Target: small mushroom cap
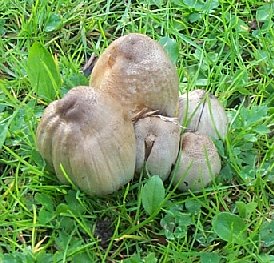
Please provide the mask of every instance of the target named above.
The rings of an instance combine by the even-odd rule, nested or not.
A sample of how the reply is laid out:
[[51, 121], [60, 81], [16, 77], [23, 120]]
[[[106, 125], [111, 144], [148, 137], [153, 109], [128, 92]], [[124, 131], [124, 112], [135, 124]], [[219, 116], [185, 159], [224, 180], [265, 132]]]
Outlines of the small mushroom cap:
[[219, 155], [215, 146], [211, 139], [207, 136], [196, 133], [187, 132], [182, 135], [181, 140], [181, 151], [179, 155], [178, 166], [174, 173], [172, 181], [175, 186], [179, 182], [178, 189], [185, 191], [189, 189], [193, 191], [201, 190], [209, 184], [219, 173], [221, 169], [221, 161]]
[[194, 132], [197, 131], [201, 134], [205, 134], [213, 138], [220, 139], [218, 138], [224, 139], [227, 133], [228, 121], [226, 113], [224, 107], [220, 103], [216, 97], [211, 94], [208, 94], [206, 91], [198, 89], [184, 94], [179, 97], [179, 123], [184, 126], [186, 120], [187, 124], [187, 128]]
[[175, 67], [165, 52], [161, 45], [147, 36], [140, 34], [132, 33], [121, 37], [112, 42], [99, 58], [92, 72], [90, 84], [95, 88], [109, 94], [120, 102], [129, 112], [132, 119], [138, 113], [144, 109], [153, 110], [158, 110], [160, 114], [167, 116], [173, 117], [178, 115], [178, 99], [179, 95], [178, 91], [179, 85], [177, 72]]
[[135, 123], [136, 151], [136, 172], [137, 174], [141, 172], [145, 164], [148, 172], [152, 175], [157, 175], [164, 180], [168, 177], [171, 171], [172, 165], [175, 164], [179, 149], [180, 132], [180, 128], [178, 122], [176, 118], [171, 118], [155, 115], [157, 116], [151, 116], [140, 119]]
[[59, 179], [63, 184], [68, 182], [61, 168], [61, 164], [65, 171], [73, 183], [85, 192], [91, 195], [103, 195], [111, 193], [130, 181], [134, 177], [135, 163], [135, 141], [134, 130], [132, 122], [128, 115], [118, 103], [104, 94], [100, 94], [89, 87], [78, 87], [69, 91], [67, 95], [62, 99], [52, 102], [46, 109], [37, 130], [37, 145], [41, 154], [49, 164], [53, 166]]

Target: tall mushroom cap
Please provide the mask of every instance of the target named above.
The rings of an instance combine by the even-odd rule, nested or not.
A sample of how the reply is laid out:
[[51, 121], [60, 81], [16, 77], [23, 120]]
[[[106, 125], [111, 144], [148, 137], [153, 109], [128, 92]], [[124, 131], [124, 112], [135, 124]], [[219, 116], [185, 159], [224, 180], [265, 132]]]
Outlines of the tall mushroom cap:
[[104, 94], [100, 94], [89, 87], [78, 87], [69, 91], [67, 95], [62, 99], [52, 102], [46, 109], [37, 130], [37, 145], [41, 154], [48, 163], [53, 166], [59, 179], [63, 183], [68, 183], [63, 171], [64, 170], [73, 183], [85, 192], [91, 195], [103, 195], [111, 193], [130, 181], [134, 177], [135, 163], [135, 141], [134, 130], [132, 122], [128, 115], [116, 101]]
[[180, 128], [178, 124], [178, 120], [175, 118], [171, 118], [155, 115], [157, 116], [149, 116], [138, 120], [135, 124], [136, 150], [136, 172], [140, 173], [145, 164], [145, 166], [148, 172], [152, 175], [158, 175], [164, 180], [168, 177], [171, 171], [172, 166], [176, 161], [179, 149], [180, 132]]
[[136, 114], [145, 109], [152, 110], [158, 110], [160, 114], [167, 116], [173, 117], [178, 115], [178, 89], [179, 85], [177, 73], [175, 67], [163, 49], [158, 43], [147, 36], [140, 34], [133, 33], [123, 36], [112, 42], [99, 58], [93, 69], [90, 82], [91, 86], [108, 94], [117, 99], [129, 112], [131, 117], [134, 118]]
[[197, 131], [201, 134], [204, 134], [217, 139], [221, 138], [222, 139], [226, 136], [227, 132], [228, 122], [227, 116], [224, 107], [220, 103], [216, 97], [211, 94], [208, 94], [206, 91], [198, 89], [184, 94], [179, 97], [179, 122], [184, 125], [185, 117], [187, 120], [187, 128], [193, 131]]
[[187, 132], [182, 135], [181, 140], [181, 151], [179, 155], [178, 166], [173, 176], [172, 181], [175, 186], [178, 183], [178, 188], [183, 191], [185, 191], [189, 189], [193, 191], [200, 190], [207, 186], [219, 173], [221, 169], [221, 161], [218, 153], [216, 148], [214, 144], [208, 136], [195, 133]]

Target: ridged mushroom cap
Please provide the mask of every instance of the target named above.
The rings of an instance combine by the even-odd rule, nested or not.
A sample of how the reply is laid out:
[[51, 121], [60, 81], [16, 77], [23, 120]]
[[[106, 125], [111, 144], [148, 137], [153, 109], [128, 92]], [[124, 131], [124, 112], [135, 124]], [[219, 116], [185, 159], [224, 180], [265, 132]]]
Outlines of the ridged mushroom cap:
[[135, 163], [135, 139], [133, 125], [131, 120], [121, 106], [115, 100], [88, 87], [78, 87], [69, 91], [67, 95], [62, 99], [52, 102], [46, 109], [37, 130], [37, 145], [40, 153], [49, 164], [53, 166], [59, 179], [63, 184], [68, 182], [61, 168], [61, 165], [73, 183], [85, 192], [91, 195], [103, 195], [111, 193], [130, 181], [134, 177]]

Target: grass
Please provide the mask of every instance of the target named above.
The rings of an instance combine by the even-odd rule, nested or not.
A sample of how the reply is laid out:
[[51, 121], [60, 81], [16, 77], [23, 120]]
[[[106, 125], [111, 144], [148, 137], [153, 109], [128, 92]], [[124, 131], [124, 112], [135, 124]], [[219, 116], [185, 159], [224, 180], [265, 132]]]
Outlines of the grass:
[[[274, 39], [273, 22], [274, 6], [268, 1], [242, 0], [225, 0], [199, 1], [190, 0], [116, 1], [41, 1], [1, 0], [0, 5], [0, 147], [0, 262], [203, 262], [274, 262], [274, 223], [273, 219], [274, 145], [273, 139], [274, 87], [273, 81], [274, 69], [273, 43]], [[171, 57], [175, 59], [180, 79], [180, 92], [201, 88], [214, 92], [226, 107], [230, 120], [229, 133], [224, 143], [216, 142], [222, 159], [223, 168], [216, 183], [200, 192], [179, 193], [170, 188], [167, 181], [164, 203], [155, 213], [149, 214], [143, 207], [141, 200], [141, 190], [147, 179], [135, 180], [113, 195], [102, 198], [89, 197], [79, 190], [59, 184], [53, 173], [47, 169], [35, 146], [35, 130], [47, 102], [35, 93], [27, 74], [28, 52], [35, 41], [43, 44], [53, 55], [58, 62], [62, 80], [61, 96], [72, 87], [88, 81], [81, 72], [81, 68], [92, 53], [99, 55], [110, 42], [120, 36], [130, 32], [144, 33], [159, 41], [166, 37]]]

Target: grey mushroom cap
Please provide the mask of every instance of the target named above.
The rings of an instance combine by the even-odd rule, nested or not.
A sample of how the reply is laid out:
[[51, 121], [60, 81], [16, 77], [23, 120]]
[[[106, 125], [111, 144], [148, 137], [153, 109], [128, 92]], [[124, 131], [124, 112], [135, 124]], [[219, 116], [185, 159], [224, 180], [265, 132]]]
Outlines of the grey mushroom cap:
[[194, 90], [179, 96], [179, 123], [186, 126], [189, 130], [196, 132], [197, 130], [200, 134], [204, 134], [216, 139], [224, 139], [227, 133], [228, 125], [228, 119], [224, 107], [220, 103], [216, 97], [209, 93], [203, 90], [199, 89], [198, 90]]
[[141, 111], [145, 109], [150, 110], [158, 110], [160, 114], [167, 116], [174, 117], [178, 115], [179, 82], [177, 72], [175, 67], [160, 44], [146, 35], [133, 33], [121, 37], [112, 42], [100, 56], [93, 69], [90, 82], [91, 86], [105, 93], [109, 94], [120, 102], [123, 107], [127, 109], [132, 118]]
[[42, 156], [55, 169], [57, 176], [62, 183], [68, 183], [66, 174], [75, 185], [85, 192], [91, 195], [103, 195], [111, 193], [130, 181], [134, 177], [135, 163], [135, 141], [134, 130], [132, 122], [128, 115], [118, 103], [104, 94], [100, 94], [89, 87], [78, 87], [69, 91], [67, 95], [62, 99], [52, 102], [46, 109], [37, 129], [37, 146]]
[[219, 155], [215, 146], [211, 139], [208, 136], [196, 133], [187, 132], [182, 135], [181, 140], [181, 145], [179, 157], [177, 166], [172, 178], [173, 185], [178, 185], [178, 189], [184, 191], [189, 190], [196, 191], [201, 190], [205, 187], [212, 182], [219, 173], [221, 169], [221, 161]]
[[136, 170], [137, 174], [141, 172], [144, 166], [150, 175], [158, 175], [163, 180], [167, 179], [171, 171], [172, 166], [176, 161], [179, 149], [180, 132], [180, 128], [178, 124], [178, 120], [175, 118], [170, 118], [158, 115], [156, 116], [151, 116], [140, 119], [135, 123], [136, 151]]

